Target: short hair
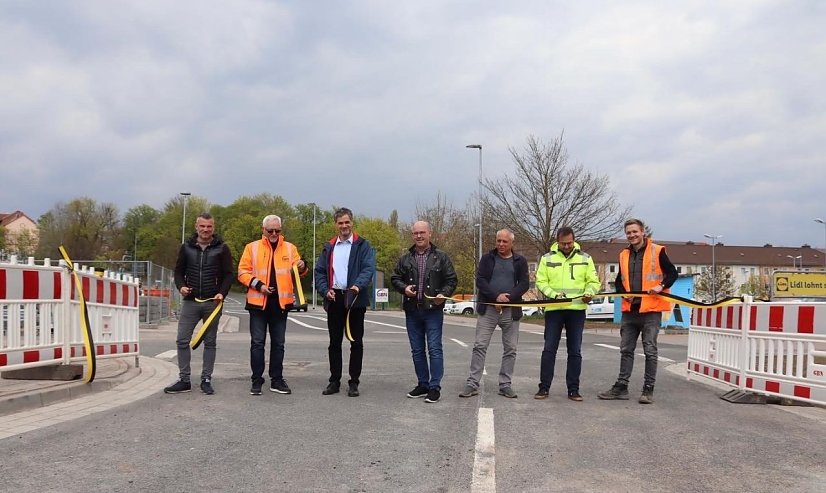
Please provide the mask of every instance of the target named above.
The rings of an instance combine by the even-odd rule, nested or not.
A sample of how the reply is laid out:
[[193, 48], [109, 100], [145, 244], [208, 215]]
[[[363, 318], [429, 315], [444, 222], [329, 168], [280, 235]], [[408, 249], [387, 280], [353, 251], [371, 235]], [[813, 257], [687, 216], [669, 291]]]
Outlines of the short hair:
[[206, 212], [201, 212], [196, 218], [196, 222], [198, 218], [199, 219], [212, 220], [214, 219], [212, 215], [210, 213]]
[[338, 219], [345, 215], [349, 216], [351, 221], [354, 221], [354, 217], [353, 213], [350, 209], [342, 207], [342, 208], [337, 209], [334, 214], [334, 220], [338, 222]]
[[504, 232], [507, 233], [511, 241], [515, 241], [515, 234], [511, 230], [507, 228], [499, 229], [496, 233], [497, 237], [500, 233]]
[[556, 239], [559, 240], [560, 237], [570, 235], [574, 236], [574, 240], [575, 238], [575, 234], [573, 230], [570, 226], [562, 226], [558, 228], [556, 235]]
[[643, 222], [639, 219], [635, 218], [629, 218], [629, 219], [625, 221], [623, 228], [624, 229], [630, 225], [631, 225], [637, 224], [643, 232], [645, 230], [645, 226]]
[[283, 226], [282, 220], [280, 216], [274, 215], [268, 215], [263, 218], [262, 225], [262, 227], [266, 227], [266, 224], [271, 221], [277, 221], [279, 224]]
[[430, 222], [423, 220], [416, 220], [411, 227], [411, 230], [415, 225], [416, 223], [421, 222], [425, 224], [426, 225], [426, 229], [428, 232], [432, 232], [432, 227], [430, 223]]

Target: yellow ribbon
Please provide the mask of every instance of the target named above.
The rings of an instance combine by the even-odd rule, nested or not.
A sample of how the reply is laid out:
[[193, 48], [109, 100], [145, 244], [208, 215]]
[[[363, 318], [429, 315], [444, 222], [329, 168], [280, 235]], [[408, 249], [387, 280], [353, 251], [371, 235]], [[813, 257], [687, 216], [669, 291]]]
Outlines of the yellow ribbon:
[[[220, 313], [222, 306], [222, 300], [217, 300], [216, 307], [212, 312], [191, 341], [190, 346], [193, 350], [198, 348], [202, 342], [207, 330], [208, 330], [215, 317]], [[196, 298], [195, 301], [200, 303], [215, 300], [215, 298], [204, 299]]]
[[[606, 292], [600, 292], [591, 296], [594, 297], [635, 297], [656, 296], [670, 300], [673, 303], [694, 308], [707, 308], [723, 306], [743, 300], [739, 297], [727, 297], [717, 301], [709, 303], [702, 302], [667, 293], [650, 294], [646, 292], [628, 292], [624, 293]], [[449, 297], [444, 297], [440, 299], [452, 300], [457, 302], [468, 301], [490, 305], [514, 307], [545, 307], [560, 304], [566, 304], [583, 297], [579, 296], [552, 299], [550, 300], [524, 301], [520, 303], [483, 302], [476, 300], [471, 300]], [[427, 299], [435, 299], [438, 297], [426, 295]]]
[[294, 289], [296, 296], [296, 301], [298, 301], [299, 305], [305, 305], [306, 302], [300, 279], [300, 274], [296, 263], [292, 267], [291, 271]]
[[80, 311], [80, 319], [87, 364], [87, 372], [85, 382], [90, 383], [94, 380], [96, 372], [96, 354], [94, 348], [94, 342], [89, 320], [85, 297], [81, 280], [74, 268], [74, 265], [64, 247], [60, 245], [59, 250], [67, 264], [70, 272], [72, 273], [75, 283], [79, 301]]

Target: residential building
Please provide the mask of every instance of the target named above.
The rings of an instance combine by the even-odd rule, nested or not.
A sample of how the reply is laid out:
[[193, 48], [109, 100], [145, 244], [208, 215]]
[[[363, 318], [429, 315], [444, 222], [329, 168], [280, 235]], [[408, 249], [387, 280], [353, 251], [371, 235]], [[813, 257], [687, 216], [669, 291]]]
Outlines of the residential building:
[[37, 223], [21, 211], [18, 210], [11, 213], [0, 213], [0, 225], [4, 229], [5, 247], [5, 251], [12, 254], [21, 253], [32, 255], [36, 249], [39, 235]]

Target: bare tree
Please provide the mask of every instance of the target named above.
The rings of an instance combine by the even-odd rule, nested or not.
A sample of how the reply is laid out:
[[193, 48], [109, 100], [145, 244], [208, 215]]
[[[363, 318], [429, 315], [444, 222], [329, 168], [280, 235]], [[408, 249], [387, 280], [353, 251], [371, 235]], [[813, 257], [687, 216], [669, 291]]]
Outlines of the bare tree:
[[547, 251], [554, 240], [554, 234], [559, 227], [565, 225], [573, 227], [579, 240], [591, 240], [608, 238], [616, 234], [630, 213], [631, 208], [620, 205], [607, 177], [586, 169], [582, 164], [570, 164], [563, 140], [564, 133], [548, 144], [530, 135], [523, 151], [509, 147], [515, 166], [513, 171], [506, 172], [504, 176], [484, 179], [482, 203], [488, 222], [497, 227], [509, 227], [519, 237], [525, 246], [529, 245], [541, 252]]

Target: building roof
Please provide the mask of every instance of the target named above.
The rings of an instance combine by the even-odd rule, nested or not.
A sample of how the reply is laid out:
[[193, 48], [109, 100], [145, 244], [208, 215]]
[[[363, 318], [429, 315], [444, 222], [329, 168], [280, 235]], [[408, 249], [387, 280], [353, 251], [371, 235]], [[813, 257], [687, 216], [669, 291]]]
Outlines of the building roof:
[[11, 213], [0, 213], [0, 226], [5, 226], [9, 224], [22, 217], [23, 217], [35, 224], [37, 223], [19, 209]]

